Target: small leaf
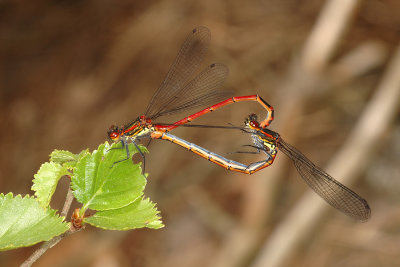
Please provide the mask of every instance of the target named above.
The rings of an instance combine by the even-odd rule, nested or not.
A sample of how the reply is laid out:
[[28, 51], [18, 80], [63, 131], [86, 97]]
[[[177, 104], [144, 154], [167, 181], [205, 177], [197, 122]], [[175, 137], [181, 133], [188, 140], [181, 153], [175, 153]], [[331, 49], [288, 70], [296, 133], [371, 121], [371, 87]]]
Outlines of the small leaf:
[[[107, 210], [120, 208], [130, 204], [143, 194], [143, 190], [147, 181], [141, 172], [140, 164], [132, 164], [131, 159], [125, 160], [126, 154], [125, 149], [111, 149], [107, 142], [104, 144], [100, 145], [98, 149], [91, 154], [85, 155], [78, 163], [74, 169], [74, 173], [72, 177], [72, 187], [75, 198], [84, 205], [81, 210], [83, 213], [86, 209], [101, 210]], [[136, 152], [136, 150], [131, 144], [129, 147], [131, 153]], [[122, 159], [123, 161], [117, 162]]]
[[156, 229], [164, 227], [160, 219], [159, 212], [155, 207], [155, 204], [148, 199], [139, 198], [134, 202], [129, 205], [119, 209], [110, 210], [106, 211], [101, 211], [97, 212], [92, 216], [84, 219], [84, 223], [85, 222], [97, 227], [110, 230], [128, 230], [136, 228], [144, 228], [142, 227], [152, 228]]
[[71, 152], [63, 150], [54, 150], [50, 155], [50, 161], [61, 164], [65, 167], [69, 169], [72, 169], [80, 159], [84, 156], [89, 153], [88, 149], [86, 149], [79, 153], [80, 154], [75, 154]]
[[75, 161], [78, 159], [76, 154], [73, 153], [69, 151], [61, 150], [57, 150], [56, 148], [50, 155], [50, 160], [53, 162], [59, 163], [61, 164], [65, 162], [71, 161]]
[[63, 222], [64, 218], [57, 215], [53, 209], [43, 209], [35, 198], [27, 195], [23, 199], [20, 194], [15, 197], [14, 198], [12, 193], [5, 195], [1, 193], [0, 198], [0, 251], [8, 250], [32, 245], [42, 241], [46, 241], [65, 232], [69, 229], [69, 223]]
[[57, 163], [51, 162], [49, 162], [42, 164], [37, 174], [34, 175], [35, 179], [33, 181], [33, 186], [30, 188], [34, 191], [38, 201], [41, 203], [42, 207], [47, 207], [51, 200], [51, 198], [55, 191], [57, 184], [59, 180], [62, 176], [70, 174], [64, 167]]

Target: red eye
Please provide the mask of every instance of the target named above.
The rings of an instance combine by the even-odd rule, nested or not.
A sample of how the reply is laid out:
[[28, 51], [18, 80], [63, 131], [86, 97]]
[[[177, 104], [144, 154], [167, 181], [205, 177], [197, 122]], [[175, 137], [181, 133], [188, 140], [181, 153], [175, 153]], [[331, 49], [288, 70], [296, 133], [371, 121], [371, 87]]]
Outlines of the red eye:
[[119, 136], [120, 135], [116, 132], [113, 132], [109, 133], [109, 135], [110, 139], [114, 140], [118, 138]]
[[256, 121], [250, 121], [249, 125], [252, 127], [257, 128], [259, 128], [259, 123]]
[[111, 126], [108, 132], [108, 136], [111, 140], [115, 140], [119, 138], [121, 134], [119, 128], [115, 126]]

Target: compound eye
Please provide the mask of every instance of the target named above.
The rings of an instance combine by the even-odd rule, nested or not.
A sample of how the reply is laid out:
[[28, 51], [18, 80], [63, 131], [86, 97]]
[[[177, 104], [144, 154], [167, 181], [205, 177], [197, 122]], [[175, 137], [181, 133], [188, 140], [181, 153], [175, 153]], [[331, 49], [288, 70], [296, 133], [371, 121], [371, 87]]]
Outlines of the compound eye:
[[117, 132], [113, 131], [109, 133], [109, 138], [112, 140], [114, 140], [118, 138], [119, 136], [119, 134]]
[[110, 133], [110, 138], [113, 140], [118, 138], [118, 134], [114, 132], [112, 133]]
[[249, 125], [254, 128], [259, 128], [259, 123], [256, 121], [251, 121], [250, 120]]
[[112, 140], [118, 139], [120, 135], [119, 130], [119, 128], [118, 127], [113, 125], [113, 126], [110, 127], [108, 133], [108, 137]]

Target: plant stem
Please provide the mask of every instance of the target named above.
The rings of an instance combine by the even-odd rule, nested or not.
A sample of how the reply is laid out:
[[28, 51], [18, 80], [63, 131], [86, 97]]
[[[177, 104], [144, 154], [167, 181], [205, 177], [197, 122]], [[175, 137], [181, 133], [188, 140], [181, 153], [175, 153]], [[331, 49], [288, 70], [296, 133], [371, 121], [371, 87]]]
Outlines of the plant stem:
[[[21, 267], [28, 267], [30, 266], [42, 256], [46, 251], [54, 246], [59, 242], [65, 237], [71, 234], [76, 232], [76, 230], [71, 229], [66, 232], [58, 236], [57, 236], [50, 240], [45, 242], [40, 248], [35, 251], [34, 252], [30, 257], [21, 264]], [[62, 210], [61, 215], [62, 216], [66, 217], [71, 206], [73, 200], [73, 196], [72, 191], [70, 187], [68, 187], [68, 190], [65, 202]]]

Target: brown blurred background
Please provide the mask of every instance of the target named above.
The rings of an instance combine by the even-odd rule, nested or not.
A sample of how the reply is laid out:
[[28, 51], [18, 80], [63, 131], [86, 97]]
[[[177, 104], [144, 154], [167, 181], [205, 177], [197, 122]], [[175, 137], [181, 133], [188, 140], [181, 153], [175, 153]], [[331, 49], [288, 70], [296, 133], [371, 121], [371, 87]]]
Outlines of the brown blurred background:
[[[66, 238], [44, 255], [34, 266], [400, 266], [400, 126], [398, 105], [382, 118], [376, 111], [368, 123], [368, 129], [357, 134], [356, 140], [367, 140], [369, 132], [380, 126], [380, 122], [388, 120], [381, 133], [362, 148], [348, 145], [361, 117], [376, 95], [398, 48], [400, 21], [400, 2], [395, 0], [353, 1], [359, 4], [351, 10], [340, 34], [333, 40], [323, 36], [320, 40], [333, 43], [331, 50], [323, 55], [324, 44], [310, 43], [310, 35], [321, 21], [325, 1], [268, 0], [252, 1], [136, 1], [1, 1], [0, 8], [0, 186], [2, 193], [29, 194], [33, 176], [53, 149], [65, 149], [77, 153], [86, 148], [93, 149], [106, 140], [106, 131], [111, 124], [122, 124], [142, 114], [171, 64], [181, 44], [190, 30], [199, 25], [207, 26], [212, 32], [211, 46], [204, 64], [221, 62], [230, 67], [230, 74], [224, 88], [235, 90], [235, 95], [259, 94], [275, 107], [275, 120], [271, 126], [316, 163], [367, 199], [372, 209], [372, 219], [364, 224], [357, 223], [316, 198], [311, 203], [322, 204], [323, 209], [306, 229], [295, 227], [314, 208], [313, 204], [302, 212], [300, 203], [309, 190], [292, 165], [280, 152], [273, 166], [251, 176], [229, 172], [194, 155], [168, 142], [152, 141], [145, 169], [150, 174], [145, 193], [157, 203], [166, 226], [160, 230], [141, 229], [124, 232], [105, 231], [88, 227], [83, 231]], [[260, 156], [227, 153], [243, 150], [242, 145], [251, 143], [249, 137], [239, 132], [186, 128], [174, 130], [176, 135], [231, 158], [245, 162], [260, 160]], [[199, 123], [240, 125], [249, 113], [264, 114], [255, 103], [239, 103], [199, 119]], [[0, 266], [15, 266], [21, 264], [38, 246], [0, 253]], [[61, 208], [66, 192], [67, 180], [62, 179], [51, 207]], [[328, 17], [328, 25], [340, 22], [343, 11], [338, 9], [337, 17]], [[276, 265], [264, 260], [280, 253], [284, 254]], [[362, 155], [361, 163], [351, 165], [353, 151]], [[340, 157], [344, 144], [348, 148], [349, 156]], [[319, 32], [330, 35], [329, 27]], [[338, 176], [342, 167], [348, 172]], [[382, 109], [390, 105], [382, 101]], [[299, 239], [290, 240], [300, 233]]]

